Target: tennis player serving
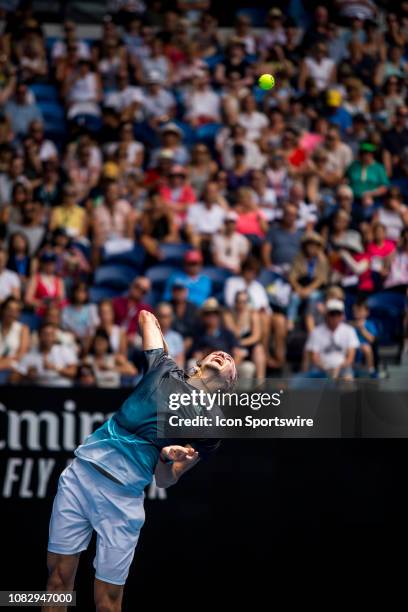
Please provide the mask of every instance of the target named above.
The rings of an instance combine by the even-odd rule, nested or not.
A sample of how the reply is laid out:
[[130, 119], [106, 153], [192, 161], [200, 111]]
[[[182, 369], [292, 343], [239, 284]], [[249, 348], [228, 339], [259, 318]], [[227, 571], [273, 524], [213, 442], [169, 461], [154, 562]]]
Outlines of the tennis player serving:
[[[76, 449], [74, 460], [61, 474], [50, 521], [47, 562], [49, 573], [47, 591], [73, 591], [75, 577], [81, 551], [87, 549], [94, 529], [97, 535], [95, 560], [95, 603], [97, 612], [120, 612], [123, 590], [144, 520], [144, 489], [154, 477], [158, 486], [166, 488], [176, 483], [181, 476], [218, 447], [219, 440], [195, 440], [192, 445], [158, 438], [157, 412], [160, 402], [168, 402], [169, 394], [190, 392], [194, 389], [202, 389], [209, 393], [231, 388], [237, 379], [235, 364], [231, 356], [221, 351], [213, 352], [203, 359], [192, 375], [185, 374], [168, 355], [167, 348], [157, 319], [149, 312], [142, 310], [139, 317], [139, 324], [147, 366], [143, 377], [119, 410]], [[65, 608], [44, 607], [42, 612], [60, 612]], [[204, 411], [204, 407], [194, 407], [196, 411]]]

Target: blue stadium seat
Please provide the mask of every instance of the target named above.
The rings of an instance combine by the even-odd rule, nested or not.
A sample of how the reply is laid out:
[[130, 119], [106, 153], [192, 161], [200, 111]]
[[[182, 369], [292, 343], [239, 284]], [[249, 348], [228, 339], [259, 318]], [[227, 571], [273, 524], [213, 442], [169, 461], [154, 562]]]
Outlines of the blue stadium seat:
[[257, 86], [256, 85], [253, 89], [253, 95], [257, 104], [261, 104], [262, 103], [266, 93], [268, 93], [266, 91]]
[[160, 245], [160, 250], [163, 256], [163, 263], [176, 266], [181, 267], [185, 253], [193, 248], [189, 245], [184, 243], [164, 243]]
[[167, 280], [174, 271], [180, 270], [180, 266], [162, 265], [157, 265], [148, 269], [145, 274], [147, 278], [151, 281], [152, 287], [153, 302], [156, 303], [161, 300], [165, 285]]
[[37, 103], [51, 101], [58, 102], [58, 90], [54, 85], [42, 83], [34, 83], [29, 87], [35, 96]]
[[401, 293], [384, 291], [373, 295], [368, 298], [367, 303], [370, 310], [370, 318], [376, 322], [379, 329], [378, 344], [384, 346], [395, 344], [399, 345], [402, 341], [403, 323], [403, 319], [406, 306], [406, 297]]
[[99, 286], [94, 286], [89, 289], [90, 301], [93, 303], [98, 303], [105, 299], [111, 299], [121, 294], [123, 291], [109, 287]]
[[174, 122], [182, 131], [182, 139], [183, 143], [187, 145], [191, 145], [195, 143], [196, 139], [196, 137], [195, 130], [187, 123], [179, 120], [175, 120]]
[[229, 277], [233, 275], [231, 271], [227, 269], [213, 266], [208, 266], [203, 268], [202, 273], [209, 277], [212, 283], [212, 290], [211, 292], [213, 296], [218, 296], [223, 290], [225, 282]]
[[54, 134], [58, 136], [65, 136], [66, 130], [65, 113], [64, 108], [59, 102], [50, 100], [52, 101], [40, 101], [39, 106], [43, 116], [47, 135]]
[[50, 54], [54, 43], [61, 39], [60, 37], [50, 36], [46, 38], [46, 50], [48, 54]]
[[267, 9], [260, 7], [245, 7], [237, 11], [237, 16], [245, 16], [250, 18], [253, 27], [265, 27], [265, 23], [267, 16]]
[[57, 119], [64, 120], [65, 118], [65, 111], [63, 106], [58, 101], [52, 100], [43, 100], [38, 103], [45, 120], [59, 120]]
[[29, 327], [30, 331], [33, 331], [38, 330], [41, 320], [39, 316], [34, 313], [30, 311], [23, 311], [21, 314], [19, 321]]
[[134, 272], [142, 270], [144, 262], [145, 256], [145, 251], [141, 245], [135, 245], [133, 249], [116, 254], [112, 255], [108, 255], [103, 252], [102, 257], [103, 262], [105, 265], [120, 264], [130, 266], [134, 268]]
[[81, 127], [85, 128], [91, 132], [96, 133], [100, 130], [102, 126], [102, 122], [101, 118], [94, 115], [88, 114], [78, 114], [73, 120], [75, 124]]
[[214, 143], [214, 141], [218, 132], [222, 127], [222, 125], [218, 123], [208, 123], [197, 128], [195, 133], [196, 141], [199, 142], [203, 142], [211, 147]]
[[216, 54], [205, 58], [203, 58], [209, 69], [212, 70], [220, 63], [224, 60], [224, 55], [222, 54]]
[[116, 264], [114, 265], [103, 265], [96, 269], [94, 280], [95, 285], [99, 286], [108, 287], [112, 289], [123, 290], [127, 290], [129, 286], [136, 276], [135, 268], [129, 266]]

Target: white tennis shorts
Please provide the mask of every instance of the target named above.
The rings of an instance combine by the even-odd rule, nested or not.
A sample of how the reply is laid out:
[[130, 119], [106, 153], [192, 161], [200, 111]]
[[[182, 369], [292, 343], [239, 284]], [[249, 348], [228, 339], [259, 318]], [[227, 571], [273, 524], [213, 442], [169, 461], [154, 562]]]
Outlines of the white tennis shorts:
[[94, 529], [97, 533], [96, 552], [94, 563], [96, 578], [115, 585], [123, 585], [127, 578], [145, 516], [144, 509], [144, 493], [137, 497], [125, 489], [123, 485], [113, 481], [99, 472], [87, 462], [76, 458], [61, 474], [50, 520], [48, 551], [61, 554], [75, 554], [87, 549]]

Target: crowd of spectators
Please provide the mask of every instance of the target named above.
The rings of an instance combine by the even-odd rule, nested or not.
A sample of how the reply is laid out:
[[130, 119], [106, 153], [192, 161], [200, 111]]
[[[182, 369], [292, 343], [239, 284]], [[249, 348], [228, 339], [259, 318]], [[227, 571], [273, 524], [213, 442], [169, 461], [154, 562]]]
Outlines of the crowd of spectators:
[[[304, 375], [353, 378], [357, 372], [376, 377], [382, 323], [370, 314], [370, 299], [378, 294], [402, 295], [400, 349], [407, 334], [406, 297], [408, 273], [408, 2], [383, 10], [374, 0], [338, 2], [291, 16], [272, 6], [262, 28], [254, 28], [249, 13], [239, 12], [229, 29], [220, 29], [209, 2], [156, 2], [113, 3], [118, 9], [105, 17], [99, 39], [80, 38], [74, 22], [65, 21], [61, 38], [49, 39], [27, 1], [5, 16], [0, 43], [0, 371], [1, 382], [53, 385], [95, 385], [113, 387], [134, 382], [143, 367], [137, 317], [143, 307], [156, 313], [172, 356], [181, 367], [188, 367], [214, 349], [229, 351], [237, 362], [241, 378], [261, 380], [275, 373], [303, 371]], [[257, 87], [257, 76], [266, 72], [275, 75], [276, 86], [266, 93]], [[129, 274], [126, 287], [115, 284], [115, 272]], [[171, 244], [179, 256], [167, 258]], [[109, 270], [110, 282], [99, 281]]]

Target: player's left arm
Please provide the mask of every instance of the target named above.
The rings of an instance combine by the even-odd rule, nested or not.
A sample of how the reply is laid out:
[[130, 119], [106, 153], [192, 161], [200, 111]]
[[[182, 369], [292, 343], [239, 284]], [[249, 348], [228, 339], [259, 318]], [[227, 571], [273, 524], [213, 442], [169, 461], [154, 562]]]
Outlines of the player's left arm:
[[[155, 480], [158, 487], [167, 488], [175, 484], [181, 476], [197, 464], [199, 460], [199, 453], [189, 445], [183, 446], [174, 445], [165, 447], [161, 450], [160, 457], [155, 470]], [[170, 460], [172, 463], [165, 462]]]
[[146, 310], [142, 310], [139, 315], [138, 321], [139, 327], [143, 342], [143, 350], [151, 350], [163, 348], [166, 353], [168, 353], [168, 347], [166, 342], [164, 339], [159, 323], [154, 314]]

